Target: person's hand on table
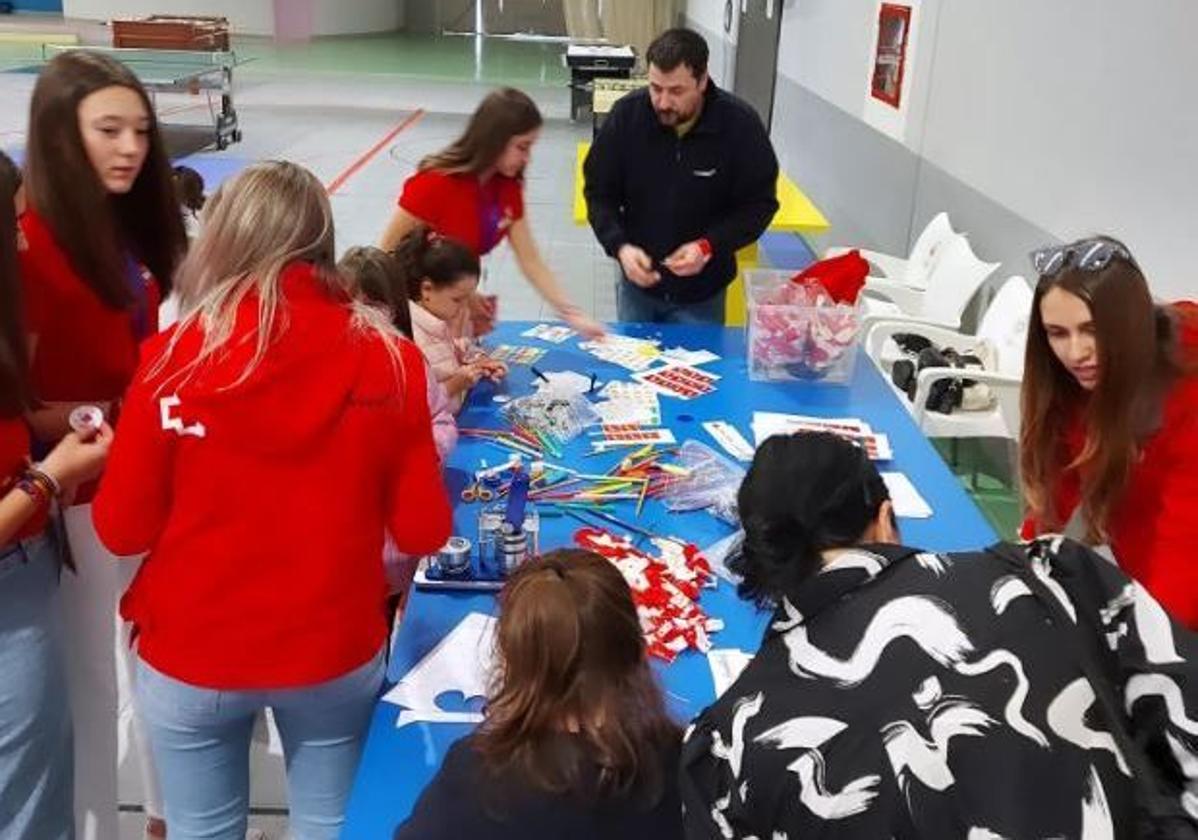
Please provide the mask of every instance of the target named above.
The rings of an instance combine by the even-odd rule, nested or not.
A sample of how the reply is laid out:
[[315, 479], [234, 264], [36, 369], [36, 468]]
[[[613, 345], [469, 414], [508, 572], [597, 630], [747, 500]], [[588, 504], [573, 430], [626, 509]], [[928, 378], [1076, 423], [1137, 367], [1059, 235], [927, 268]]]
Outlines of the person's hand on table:
[[479, 361], [475, 361], [463, 365], [448, 378], [444, 383], [447, 392], [451, 394], [467, 392], [483, 378], [485, 371], [483, 364]]
[[492, 381], [497, 381], [504, 378], [508, 372], [508, 367], [504, 362], [484, 356], [472, 363], [480, 372], [479, 379], [486, 378]]
[[631, 244], [624, 244], [619, 250], [617, 256], [625, 276], [634, 284], [642, 288], [649, 288], [660, 282], [661, 278], [660, 273], [653, 270], [653, 262], [651, 258], [643, 249]]
[[468, 299], [470, 319], [474, 336], [481, 336], [493, 332], [497, 318], [497, 295], [484, 295], [474, 292]]
[[704, 247], [701, 240], [696, 240], [682, 245], [663, 260], [662, 264], [678, 277], [688, 277], [693, 276], [701, 272], [711, 258], [710, 247]]
[[574, 304], [569, 304], [559, 309], [559, 315], [565, 323], [588, 340], [600, 340], [606, 336], [606, 329], [601, 323], [593, 319]]

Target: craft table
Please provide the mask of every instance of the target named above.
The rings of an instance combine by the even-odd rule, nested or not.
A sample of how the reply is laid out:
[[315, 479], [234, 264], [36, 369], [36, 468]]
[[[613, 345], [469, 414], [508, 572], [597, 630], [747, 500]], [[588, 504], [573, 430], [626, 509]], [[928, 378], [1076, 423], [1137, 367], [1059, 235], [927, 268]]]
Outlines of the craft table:
[[[890, 438], [896, 457], [880, 468], [905, 472], [935, 512], [929, 520], [900, 519], [905, 543], [934, 550], [965, 550], [993, 543], [997, 536], [867, 358], [859, 354], [851, 383], [844, 385], [751, 382], [747, 377], [744, 330], [716, 326], [617, 325], [618, 332], [644, 338], [660, 338], [663, 347], [709, 348], [723, 358], [701, 367], [722, 376], [715, 392], [691, 401], [661, 397], [663, 421], [681, 442], [692, 438], [719, 449], [701, 425], [704, 420], [727, 419], [752, 443], [750, 420], [756, 410], [834, 417], [859, 417]], [[469, 732], [471, 726], [458, 723], [413, 723], [396, 728], [400, 707], [381, 701], [375, 710], [350, 805], [343, 840], [378, 840], [390, 837], [394, 827], [408, 815], [422, 789], [433, 776], [450, 744]], [[398, 681], [469, 613], [495, 613], [494, 595], [414, 591], [396, 637], [387, 675], [388, 684]], [[654, 662], [673, 712], [681, 720], [690, 719], [715, 699], [707, 657], [688, 650], [669, 666]], [[712, 636], [713, 647], [756, 651], [768, 618], [737, 598], [732, 586], [722, 580], [716, 589], [704, 592], [701, 604], [708, 614], [726, 621], [725, 628]], [[548, 349], [537, 370], [597, 373], [601, 381], [630, 381], [630, 372], [598, 360], [577, 347], [578, 338], [558, 345], [519, 336], [531, 323], [503, 322], [485, 344], [532, 345]], [[706, 547], [733, 530], [705, 513], [670, 514], [660, 502], [649, 501], [637, 520], [634, 502], [619, 502], [616, 515], [625, 521]], [[493, 466], [507, 459], [507, 451], [465, 436], [447, 464], [447, 484], [455, 505], [455, 533], [476, 540], [478, 504], [463, 504], [458, 495], [481, 458]], [[501, 427], [495, 389], [516, 397], [531, 391], [532, 374], [528, 367], [514, 367], [505, 384], [478, 386], [458, 420], [462, 427]], [[573, 442], [556, 462], [594, 472], [608, 469], [623, 456], [618, 452], [588, 458], [585, 438]], [[580, 523], [567, 517], [541, 521], [541, 551], [570, 545]], [[477, 711], [480, 706], [446, 692], [436, 700], [443, 711]]]

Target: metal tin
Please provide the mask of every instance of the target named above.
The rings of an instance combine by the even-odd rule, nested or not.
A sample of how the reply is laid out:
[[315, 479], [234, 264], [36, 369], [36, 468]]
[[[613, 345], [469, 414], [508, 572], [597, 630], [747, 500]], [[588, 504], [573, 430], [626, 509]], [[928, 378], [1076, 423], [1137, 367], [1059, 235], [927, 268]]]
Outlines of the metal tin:
[[454, 535], [437, 554], [432, 557], [433, 565], [440, 574], [447, 577], [462, 577], [470, 574], [472, 545], [469, 539]]

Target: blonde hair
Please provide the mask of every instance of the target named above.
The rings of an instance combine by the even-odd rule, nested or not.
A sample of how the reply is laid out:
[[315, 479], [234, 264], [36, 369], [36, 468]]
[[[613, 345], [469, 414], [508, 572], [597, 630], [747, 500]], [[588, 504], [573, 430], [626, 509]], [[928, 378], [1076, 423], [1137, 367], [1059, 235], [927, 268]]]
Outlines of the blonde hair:
[[311, 172], [288, 161], [269, 161], [252, 165], [219, 188], [203, 210], [203, 228], [177, 273], [176, 285], [180, 298], [180, 323], [150, 376], [162, 371], [185, 331], [194, 324], [203, 332], [200, 352], [176, 376], [184, 380], [225, 347], [231, 337], [238, 307], [247, 295], [254, 294], [259, 302], [255, 353], [237, 379], [225, 387], [233, 387], [245, 381], [263, 359], [272, 341], [286, 328], [286, 311], [280, 308], [279, 280], [285, 268], [298, 260], [312, 263], [318, 277], [329, 289], [349, 293], [354, 328], [373, 331], [384, 339], [398, 370], [398, 333], [380, 311], [360, 301], [354, 282], [337, 271], [334, 260], [334, 229], [330, 205], [324, 188]]

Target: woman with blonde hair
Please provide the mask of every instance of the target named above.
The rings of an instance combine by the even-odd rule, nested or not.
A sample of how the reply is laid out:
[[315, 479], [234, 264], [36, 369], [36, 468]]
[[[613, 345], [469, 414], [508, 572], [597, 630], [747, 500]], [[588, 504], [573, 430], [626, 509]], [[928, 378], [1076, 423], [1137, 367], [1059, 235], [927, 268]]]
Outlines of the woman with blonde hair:
[[178, 273], [181, 321], [143, 347], [143, 361], [125, 400], [122, 424], [93, 512], [98, 534], [115, 554], [149, 553], [121, 606], [140, 634], [137, 693], [160, 774], [171, 837], [242, 840], [249, 804], [248, 752], [254, 718], [265, 707], [272, 708], [287, 758], [291, 832], [299, 840], [337, 838], [370, 713], [383, 673], [385, 583], [380, 559], [386, 531], [401, 551], [419, 555], [439, 548], [450, 534], [450, 512], [431, 435], [423, 361], [418, 350], [392, 327], [384, 313], [359, 302], [335, 268], [332, 216], [324, 190], [312, 174], [291, 163], [254, 164], [222, 188], [205, 209], [204, 229]]
[[[543, 261], [524, 213], [524, 174], [544, 120], [534, 101], [526, 94], [514, 88], [502, 88], [487, 95], [476, 109], [461, 136], [449, 146], [421, 160], [417, 172], [406, 180], [395, 211], [381, 239], [381, 248], [394, 251], [407, 236], [422, 226], [440, 235], [460, 242], [479, 258], [487, 254], [507, 237], [522, 273], [564, 321], [588, 337], [602, 336], [604, 329], [570, 301], [551, 269]], [[475, 294], [470, 299], [476, 335], [490, 331], [495, 317], [494, 301]]]
[[564, 837], [574, 840], [682, 840], [682, 817], [676, 777], [681, 731], [667, 714], [661, 693], [646, 658], [644, 639], [631, 593], [621, 573], [606, 558], [581, 550], [557, 550], [519, 568], [502, 590], [496, 640], [497, 664], [483, 722], [476, 733], [450, 747], [439, 772], [421, 796], [410, 819], [395, 832], [395, 840], [493, 840]]

